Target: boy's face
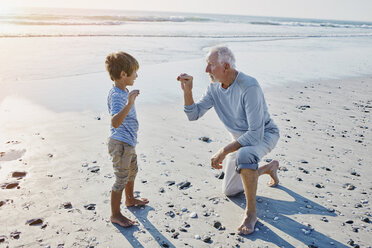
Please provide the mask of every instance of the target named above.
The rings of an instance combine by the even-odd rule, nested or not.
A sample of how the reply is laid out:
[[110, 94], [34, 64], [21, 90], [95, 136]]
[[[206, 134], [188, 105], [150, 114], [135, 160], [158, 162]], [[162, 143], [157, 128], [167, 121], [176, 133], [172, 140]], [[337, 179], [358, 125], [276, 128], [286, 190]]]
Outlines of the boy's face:
[[138, 71], [134, 71], [130, 76], [127, 76], [125, 72], [124, 75], [126, 75], [122, 77], [123, 81], [127, 86], [131, 86], [134, 85], [134, 82], [137, 77], [138, 77], [137, 72]]

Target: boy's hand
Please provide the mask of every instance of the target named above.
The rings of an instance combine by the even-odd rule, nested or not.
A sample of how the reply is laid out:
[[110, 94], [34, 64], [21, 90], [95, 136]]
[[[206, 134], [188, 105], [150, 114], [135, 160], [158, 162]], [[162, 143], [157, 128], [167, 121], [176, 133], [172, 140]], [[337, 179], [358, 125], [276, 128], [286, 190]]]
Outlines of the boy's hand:
[[181, 87], [184, 92], [190, 92], [192, 91], [193, 83], [193, 77], [185, 73], [181, 73], [177, 78], [177, 80], [181, 82]]
[[139, 94], [141, 92], [138, 90], [131, 90], [133, 91], [129, 92], [128, 97], [128, 104], [133, 105], [136, 98]]

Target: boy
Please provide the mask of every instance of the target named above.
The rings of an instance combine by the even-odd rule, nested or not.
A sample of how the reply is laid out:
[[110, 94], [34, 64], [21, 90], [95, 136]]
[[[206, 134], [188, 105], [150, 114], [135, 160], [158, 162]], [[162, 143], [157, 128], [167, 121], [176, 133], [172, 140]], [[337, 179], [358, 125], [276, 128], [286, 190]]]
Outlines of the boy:
[[124, 227], [131, 227], [135, 222], [122, 215], [120, 211], [120, 207], [123, 189], [125, 189], [125, 206], [141, 206], [150, 202], [145, 198], [139, 199], [135, 199], [133, 194], [134, 188], [134, 181], [138, 170], [137, 163], [137, 156], [135, 151], [135, 147], [137, 140], [138, 123], [134, 103], [136, 98], [139, 94], [139, 90], [128, 91], [127, 86], [132, 86], [137, 76], [137, 72], [139, 65], [136, 59], [127, 53], [123, 52], [108, 54], [105, 63], [106, 68], [114, 84], [108, 95], [108, 110], [111, 117], [111, 135], [109, 139], [108, 146], [109, 153], [112, 158], [114, 172], [116, 179], [111, 191], [111, 222]]

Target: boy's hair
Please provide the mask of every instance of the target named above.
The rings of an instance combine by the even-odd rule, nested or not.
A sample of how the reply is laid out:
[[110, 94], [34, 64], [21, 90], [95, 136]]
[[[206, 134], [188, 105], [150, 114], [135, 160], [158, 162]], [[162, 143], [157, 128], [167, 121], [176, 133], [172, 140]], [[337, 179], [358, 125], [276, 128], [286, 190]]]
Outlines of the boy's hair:
[[127, 75], [127, 76], [131, 76], [133, 72], [138, 70], [139, 68], [139, 64], [137, 60], [134, 57], [127, 53], [120, 51], [121, 52], [117, 52], [109, 54], [106, 58], [105, 65], [108, 72], [112, 81], [114, 81], [120, 79], [120, 75], [123, 70]]

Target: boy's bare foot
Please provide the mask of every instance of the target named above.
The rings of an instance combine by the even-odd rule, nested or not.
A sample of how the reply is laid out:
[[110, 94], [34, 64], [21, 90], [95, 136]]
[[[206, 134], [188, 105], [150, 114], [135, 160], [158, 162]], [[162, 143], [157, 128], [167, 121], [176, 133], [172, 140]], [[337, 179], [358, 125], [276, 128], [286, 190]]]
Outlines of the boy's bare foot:
[[273, 187], [277, 186], [279, 183], [279, 179], [277, 173], [279, 166], [279, 162], [275, 160], [273, 160], [267, 165], [269, 165], [269, 169], [267, 174], [269, 174], [271, 178], [270, 183], [269, 181], [268, 186]]
[[254, 228], [257, 221], [256, 213], [254, 212], [255, 213], [250, 213], [246, 214], [246, 215], [241, 226], [238, 229], [239, 234], [246, 235], [250, 234], [254, 232]]
[[130, 227], [134, 225], [136, 222], [129, 219], [124, 216], [120, 213], [118, 215], [112, 216], [110, 218], [111, 222], [119, 225], [126, 228], [126, 227]]
[[149, 203], [149, 200], [145, 198], [138, 199], [134, 198], [133, 198], [129, 200], [126, 200], [125, 204], [127, 207], [138, 206], [143, 206]]

